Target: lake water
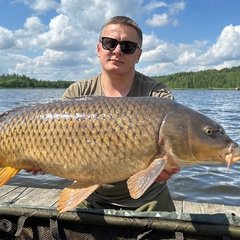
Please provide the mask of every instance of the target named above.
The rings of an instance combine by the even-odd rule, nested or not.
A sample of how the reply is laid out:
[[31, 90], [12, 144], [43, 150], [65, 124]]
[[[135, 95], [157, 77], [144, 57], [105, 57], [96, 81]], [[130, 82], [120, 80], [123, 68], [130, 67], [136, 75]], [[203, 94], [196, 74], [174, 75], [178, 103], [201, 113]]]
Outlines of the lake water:
[[[171, 178], [168, 183], [172, 197], [176, 200], [183, 200], [197, 202], [205, 202], [240, 206], [240, 162], [231, 165], [229, 172], [225, 165], [216, 165], [210, 166], [204, 165], [200, 165], [182, 168], [180, 173]], [[199, 111], [212, 118], [222, 125], [231, 138], [240, 144], [240, 91], [230, 90], [174, 90], [173, 92], [177, 101], [189, 107]], [[0, 89], [0, 114], [15, 107], [34, 102], [39, 102], [60, 99], [65, 90], [63, 89], [25, 90]], [[69, 184], [69, 181], [47, 174], [34, 176], [28, 173], [21, 171], [18, 175], [8, 182], [8, 184], [14, 185], [50, 188], [62, 188]]]

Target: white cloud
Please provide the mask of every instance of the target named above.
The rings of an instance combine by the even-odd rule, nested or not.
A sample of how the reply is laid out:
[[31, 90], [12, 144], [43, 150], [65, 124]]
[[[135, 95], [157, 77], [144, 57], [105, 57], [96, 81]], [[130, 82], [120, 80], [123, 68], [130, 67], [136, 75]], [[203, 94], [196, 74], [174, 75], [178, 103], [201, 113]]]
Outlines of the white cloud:
[[7, 49], [14, 47], [16, 44], [16, 40], [15, 40], [13, 32], [7, 29], [0, 27], [0, 50]]
[[[43, 25], [38, 17], [29, 17], [31, 18], [27, 18], [24, 24], [23, 28], [15, 31], [11, 31], [7, 29], [0, 27], [0, 49], [8, 49], [12, 51], [17, 50], [15, 51], [24, 50], [30, 50], [34, 48], [32, 47], [36, 47], [33, 43], [36, 36], [37, 36], [46, 30], [46, 27]], [[38, 44], [37, 47], [39, 47]]]
[[177, 47], [172, 44], [166, 43], [168, 42], [161, 41], [156, 47], [142, 53], [141, 61], [146, 62], [152, 63], [161, 62], [169, 62], [173, 61], [173, 60], [177, 54], [176, 48]]
[[35, 16], [34, 16], [32, 17], [27, 18], [24, 24], [24, 25], [23, 29], [20, 29], [16, 31], [16, 35], [20, 37], [27, 36], [31, 36], [29, 37], [36, 35], [34, 34], [39, 34], [45, 31], [47, 29], [41, 21], [39, 17]]
[[145, 6], [146, 9], [151, 11], [152, 10], [156, 9], [157, 8], [166, 7], [169, 5], [165, 3], [165, 2], [153, 0], [154, 1], [152, 1]]
[[188, 50], [184, 51], [186, 52], [181, 53], [179, 57], [178, 58], [178, 63], [181, 65], [185, 65], [189, 64], [190, 66], [191, 62], [195, 61], [195, 60], [197, 56], [195, 52], [191, 52]]
[[[57, 79], [69, 79], [68, 76], [72, 76], [74, 78], [79, 78], [79, 72], [82, 72], [82, 74], [91, 73], [89, 70], [89, 66], [92, 65], [92, 66], [97, 65], [94, 58], [86, 57], [84, 60], [78, 52], [70, 54], [66, 52], [61, 52], [47, 49], [43, 54], [43, 55], [32, 59], [27, 57], [22, 61], [16, 64], [14, 68], [8, 70], [11, 73], [17, 73], [35, 77], [39, 79], [44, 79], [48, 80]], [[96, 72], [96, 68], [92, 69]], [[97, 70], [100, 71], [99, 67]], [[58, 70], [61, 69], [61, 71]]]
[[35, 41], [43, 46], [43, 47], [52, 49], [60, 51], [76, 50], [80, 50], [82, 43], [78, 40], [82, 37], [77, 27], [75, 29], [74, 27], [70, 22], [68, 16], [61, 14], [56, 17], [52, 19], [49, 25], [49, 31], [39, 35], [35, 40]]
[[158, 8], [163, 8], [162, 12], [160, 14], [158, 11], [154, 13], [153, 14], [151, 17], [146, 20], [146, 24], [150, 26], [157, 27], [162, 27], [168, 25], [170, 25], [177, 26], [179, 21], [178, 20], [176, 17], [173, 17], [179, 13], [179, 12], [184, 10], [186, 5], [186, 2], [182, 0], [183, 1], [178, 2], [174, 2], [171, 4], [167, 4], [166, 2], [160, 1], [154, 1], [156, 0], [152, 1], [144, 7], [149, 11], [153, 11], [157, 9]]
[[201, 41], [195, 41], [194, 43], [190, 44], [176, 44], [170, 43], [166, 41], [160, 40], [155, 33], [152, 33], [149, 35], [144, 34], [144, 38], [143, 51], [141, 59], [141, 61], [156, 64], [160, 62], [163, 63], [169, 63], [174, 62], [174, 64], [178, 65], [178, 66], [186, 64], [192, 64], [198, 56], [202, 54], [202, 49], [209, 43], [205, 41], [199, 42]]
[[52, 0], [16, 0], [12, 2], [21, 3], [23, 3], [36, 12], [40, 12], [39, 13], [48, 11], [53, 9], [57, 9], [59, 5], [60, 4], [56, 1]]
[[240, 25], [238, 26], [229, 25], [224, 28], [221, 33], [217, 41], [202, 57], [204, 59], [209, 62], [209, 61], [216, 62], [214, 61], [225, 60], [235, 60], [240, 58]]
[[145, 4], [145, 9], [149, 10], [147, 11], [152, 11], [157, 9], [160, 8], [161, 8], [168, 12], [169, 14], [174, 15], [178, 14], [179, 12], [184, 10], [186, 5], [186, 1], [182, 0], [178, 2], [178, 1], [171, 3], [168, 2], [170, 1], [163, 1], [151, 0], [146, 6]]
[[167, 75], [171, 73], [172, 72], [176, 72], [178, 71], [178, 67], [174, 64], [173, 63], [169, 63], [163, 62], [164, 63], [159, 63], [152, 65], [146, 67], [142, 69], [139, 69], [139, 71], [140, 71], [144, 74], [152, 76]]
[[[160, 75], [183, 71], [196, 71], [211, 68], [218, 68], [240, 65], [240, 26], [229, 25], [224, 28], [215, 42], [211, 44], [208, 40], [198, 41], [187, 44], [171, 41], [162, 40], [159, 27], [168, 25], [169, 27], [177, 26], [179, 20], [177, 14], [185, 9], [186, 5], [185, 1], [176, 1], [176, 3], [168, 4], [168, 1], [151, 1], [145, 9], [145, 1], [141, 0], [132, 0], [130, 5], [128, 0], [108, 0], [104, 1], [96, 0], [83, 1], [75, 0], [62, 0], [60, 5], [56, 5], [57, 1], [40, 1], [20, 0], [34, 10], [33, 14], [26, 19], [22, 27], [15, 31], [10, 30], [0, 26], [0, 64], [1, 68], [0, 73], [17, 73], [41, 79], [55, 80], [59, 79], [78, 80], [98, 74], [100, 71], [100, 65], [96, 53], [96, 46], [100, 29], [103, 22], [107, 19], [115, 15], [126, 15], [131, 17], [141, 24], [146, 32], [144, 35], [142, 58], [136, 68], [147, 75]], [[44, 16], [49, 9], [57, 9], [56, 15], [45, 25]], [[36, 16], [35, 11], [41, 12], [42, 14]]]
[[16, 66], [17, 64], [22, 62], [26, 62], [28, 59], [27, 57], [19, 54], [14, 54], [6, 52], [0, 52], [1, 54], [0, 63], [1, 69], [5, 69], [7, 70], [2, 73], [10, 73], [11, 69], [12, 66]]
[[38, 17], [34, 16], [29, 18], [28, 18], [25, 23], [24, 26], [27, 30], [34, 34], [43, 32], [45, 29], [44, 25], [42, 24], [40, 19]]
[[60, 5], [55, 1], [47, 0], [36, 0], [31, 6], [34, 10], [39, 12], [43, 12], [53, 9], [58, 9], [56, 8]]
[[170, 4], [169, 13], [169, 14], [174, 15], [178, 14], [179, 12], [184, 10], [186, 5], [186, 2], [182, 0], [183, 1], [178, 2], [174, 2], [171, 6]]
[[143, 34], [143, 52], [145, 52], [155, 48], [160, 44], [163, 42], [157, 37], [157, 36], [154, 32], [150, 32], [152, 33], [148, 35], [147, 34]]
[[[57, 10], [57, 15], [51, 19], [48, 25], [44, 26], [41, 20], [41, 15], [28, 18], [23, 27], [12, 34], [12, 44], [14, 43], [14, 39], [20, 41], [18, 47], [26, 50], [24, 54], [26, 54], [24, 61], [19, 62], [18, 64], [9, 62], [8, 68], [1, 69], [5, 74], [6, 71], [33, 76], [37, 78], [41, 76], [48, 76], [47, 79], [62, 79], [66, 76], [71, 76], [75, 78], [80, 75], [83, 78], [99, 73], [100, 69], [99, 62], [96, 53], [96, 47], [101, 26], [105, 20], [115, 15], [131, 15], [135, 13], [137, 15], [141, 14], [142, 9], [141, 4], [142, 0], [133, 0], [131, 5], [128, 0], [119, 1], [115, 0], [102, 1], [98, 0], [94, 1], [62, 0]], [[29, 1], [25, 0], [24, 3], [36, 11], [38, 9], [42, 9], [42, 11], [47, 11], [56, 6], [53, 1], [43, 1], [40, 8], [40, 1]], [[13, 55], [15, 49], [11, 49]], [[58, 78], [56, 78], [56, 72], [58, 72]], [[49, 2], [49, 7], [45, 5]], [[9, 31], [9, 37], [11, 34]]]
[[147, 19], [146, 24], [147, 24], [154, 27], [159, 27], [168, 25], [170, 21], [169, 18], [169, 16], [165, 13], [161, 14], [153, 14], [152, 18], [151, 19]]
[[131, 2], [128, 0], [104, 0], [106, 1], [98, 0], [93, 0], [83, 1], [79, 2], [79, 0], [61, 0], [61, 6], [58, 11], [63, 14], [67, 15], [69, 17], [70, 21], [85, 29], [88, 29], [88, 31], [94, 31], [97, 33], [99, 33], [101, 25], [108, 19], [116, 15], [121, 15], [134, 16], [142, 14], [144, 10], [141, 5], [142, 0], [131, 0]]

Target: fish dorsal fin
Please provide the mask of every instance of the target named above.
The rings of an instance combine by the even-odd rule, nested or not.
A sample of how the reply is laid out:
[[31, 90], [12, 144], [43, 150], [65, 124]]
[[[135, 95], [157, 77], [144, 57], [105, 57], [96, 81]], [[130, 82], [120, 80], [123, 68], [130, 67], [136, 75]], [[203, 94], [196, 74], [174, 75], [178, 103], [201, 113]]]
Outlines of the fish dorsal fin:
[[63, 189], [60, 195], [58, 203], [58, 211], [60, 212], [64, 212], [76, 207], [79, 204], [83, 201], [97, 189], [101, 184], [99, 184], [87, 181], [85, 182], [81, 182], [75, 181], [72, 185], [67, 187]]
[[135, 199], [139, 198], [151, 185], [159, 175], [160, 173], [163, 169], [166, 163], [166, 161], [162, 159], [156, 159], [150, 164], [148, 168], [139, 172], [132, 176], [128, 179], [127, 184], [130, 194], [131, 197]]
[[2, 168], [0, 168], [0, 187], [1, 187], [13, 177], [22, 169], [13, 168], [9, 166], [8, 167]]

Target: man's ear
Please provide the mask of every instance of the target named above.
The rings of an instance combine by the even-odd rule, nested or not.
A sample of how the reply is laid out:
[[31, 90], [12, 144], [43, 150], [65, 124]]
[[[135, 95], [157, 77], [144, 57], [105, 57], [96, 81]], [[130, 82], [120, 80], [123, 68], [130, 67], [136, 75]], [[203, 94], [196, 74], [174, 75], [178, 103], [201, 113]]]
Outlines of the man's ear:
[[135, 63], [138, 63], [140, 59], [142, 53], [142, 49], [139, 49], [139, 54], [138, 52], [137, 58]]
[[99, 52], [100, 54], [100, 49], [101, 47], [99, 42], [98, 41], [97, 48], [97, 56], [100, 57]]

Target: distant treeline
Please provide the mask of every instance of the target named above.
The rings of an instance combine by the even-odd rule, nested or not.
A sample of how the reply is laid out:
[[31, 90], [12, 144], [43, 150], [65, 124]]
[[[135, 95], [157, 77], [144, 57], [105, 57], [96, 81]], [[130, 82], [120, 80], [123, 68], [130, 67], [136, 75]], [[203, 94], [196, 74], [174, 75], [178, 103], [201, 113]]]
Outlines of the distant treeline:
[[206, 70], [195, 72], [182, 72], [165, 76], [159, 76], [153, 77], [160, 81], [165, 83], [170, 89], [240, 89], [240, 66], [236, 67], [226, 68], [219, 70]]
[[0, 88], [67, 88], [71, 83], [72, 85], [73, 81], [69, 81], [61, 80], [55, 81], [37, 80], [38, 79], [28, 77], [24, 75], [13, 74], [11, 75], [7, 74], [7, 75], [4, 74], [0, 76]]
[[[240, 89], [240, 66], [237, 67], [227, 68], [220, 70], [211, 69], [213, 70], [206, 70], [195, 72], [182, 72], [174, 74], [163, 76], [158, 76], [152, 77], [158, 80], [165, 83], [170, 89]], [[63, 80], [53, 81], [39, 80], [22, 75], [13, 74], [11, 75], [7, 74], [7, 75], [4, 74], [0, 76], [0, 88], [67, 88], [74, 81], [69, 81]]]

